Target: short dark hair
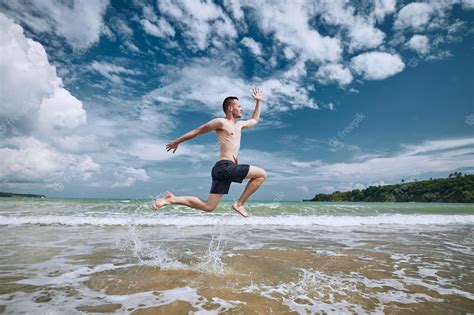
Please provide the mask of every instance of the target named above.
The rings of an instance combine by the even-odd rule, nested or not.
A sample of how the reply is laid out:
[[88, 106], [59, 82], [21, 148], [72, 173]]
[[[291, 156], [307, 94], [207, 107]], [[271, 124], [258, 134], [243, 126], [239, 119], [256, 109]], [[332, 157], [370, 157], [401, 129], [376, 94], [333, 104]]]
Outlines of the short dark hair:
[[229, 96], [225, 98], [223, 102], [223, 110], [225, 114], [227, 110], [227, 109], [231, 104], [232, 106], [232, 101], [234, 100], [238, 100], [238, 98], [234, 96]]

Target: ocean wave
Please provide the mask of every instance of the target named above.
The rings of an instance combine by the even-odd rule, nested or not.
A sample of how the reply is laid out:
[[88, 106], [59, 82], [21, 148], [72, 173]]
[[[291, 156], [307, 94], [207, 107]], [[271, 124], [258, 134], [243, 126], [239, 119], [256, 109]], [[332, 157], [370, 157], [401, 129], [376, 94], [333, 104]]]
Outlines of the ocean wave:
[[126, 216], [126, 215], [111, 217], [101, 216], [60, 216], [56, 215], [40, 216], [0, 216], [0, 225], [59, 225], [76, 226], [80, 225], [117, 226], [137, 225], [148, 226], [186, 226], [225, 225], [231, 226], [252, 225], [293, 226], [348, 226], [381, 225], [429, 225], [474, 224], [474, 215], [443, 215], [407, 214], [386, 214], [367, 216], [357, 216], [341, 215], [337, 216], [325, 215], [288, 215], [266, 216], [252, 216], [248, 218], [243, 218], [233, 215], [218, 215], [214, 214], [204, 215], [160, 215], [156, 216]]

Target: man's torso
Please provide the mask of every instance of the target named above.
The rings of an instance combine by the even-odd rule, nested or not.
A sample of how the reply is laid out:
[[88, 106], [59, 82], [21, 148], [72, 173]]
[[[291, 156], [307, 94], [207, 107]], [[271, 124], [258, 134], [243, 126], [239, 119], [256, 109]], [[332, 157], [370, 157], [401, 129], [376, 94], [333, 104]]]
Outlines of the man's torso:
[[220, 148], [220, 160], [226, 159], [232, 161], [237, 162], [237, 158], [240, 147], [242, 124], [241, 122], [235, 122], [237, 123], [230, 122], [226, 119], [222, 119], [223, 125], [222, 127], [216, 130], [217, 138]]

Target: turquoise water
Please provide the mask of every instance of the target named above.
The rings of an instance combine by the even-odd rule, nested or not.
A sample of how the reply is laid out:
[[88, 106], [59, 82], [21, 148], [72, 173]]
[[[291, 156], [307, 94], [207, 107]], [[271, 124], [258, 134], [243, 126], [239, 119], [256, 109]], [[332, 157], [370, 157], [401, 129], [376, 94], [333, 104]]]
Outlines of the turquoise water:
[[77, 225], [87, 224], [98, 225], [108, 225], [127, 224], [132, 220], [139, 225], [174, 225], [233, 224], [250, 225], [254, 224], [291, 225], [321, 225], [340, 226], [364, 224], [426, 224], [473, 223], [474, 204], [432, 203], [382, 203], [344, 202], [340, 203], [322, 202], [250, 202], [247, 207], [251, 217], [243, 221], [231, 208], [231, 202], [222, 202], [211, 214], [181, 206], [168, 206], [159, 211], [152, 211], [152, 201], [148, 200], [65, 199], [6, 199], [1, 201], [0, 208], [0, 222], [11, 224], [54, 224]]

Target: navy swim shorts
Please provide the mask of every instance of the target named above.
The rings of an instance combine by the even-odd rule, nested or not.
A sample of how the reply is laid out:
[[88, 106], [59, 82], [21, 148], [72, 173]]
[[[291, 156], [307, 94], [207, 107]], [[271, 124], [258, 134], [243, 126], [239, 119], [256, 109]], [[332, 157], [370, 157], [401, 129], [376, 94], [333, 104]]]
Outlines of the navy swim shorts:
[[211, 173], [212, 177], [212, 184], [211, 188], [210, 193], [215, 194], [228, 194], [231, 182], [235, 182], [242, 183], [249, 171], [250, 165], [246, 164], [236, 164], [229, 160], [221, 160], [216, 162], [213, 168]]

